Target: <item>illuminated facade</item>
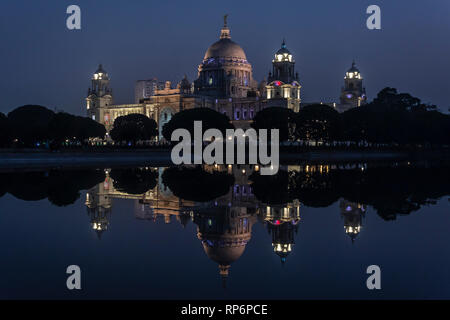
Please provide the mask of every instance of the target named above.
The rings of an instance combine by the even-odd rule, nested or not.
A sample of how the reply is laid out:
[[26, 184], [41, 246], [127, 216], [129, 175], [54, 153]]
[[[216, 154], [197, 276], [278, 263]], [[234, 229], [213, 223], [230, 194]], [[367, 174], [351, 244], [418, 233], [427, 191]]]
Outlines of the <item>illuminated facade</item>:
[[[298, 75], [293, 73], [294, 59], [290, 53], [280, 61], [275, 59], [273, 63], [274, 77], [269, 77], [271, 82], [268, 86], [265, 80], [260, 83], [254, 80], [252, 66], [248, 60], [244, 51], [238, 44], [231, 40], [231, 33], [225, 17], [219, 40], [212, 44], [207, 50], [202, 61], [198, 67], [197, 79], [191, 84], [185, 76], [174, 88], [168, 80], [163, 87], [156, 79], [140, 81], [135, 84], [135, 104], [114, 105], [108, 75], [101, 65], [93, 75], [91, 88], [89, 88], [86, 100], [87, 113], [89, 117], [105, 125], [107, 132], [111, 130], [115, 119], [120, 116], [136, 113], [143, 114], [155, 120], [161, 133], [163, 125], [168, 122], [175, 113], [188, 109], [205, 107], [213, 109], [228, 116], [236, 128], [248, 129], [256, 113], [267, 107], [270, 100], [270, 106], [287, 107], [291, 108], [295, 111], [299, 111], [300, 95], [300, 86], [298, 82]], [[278, 97], [277, 90], [271, 88], [280, 82], [283, 89]], [[279, 50], [288, 52], [283, 43], [284, 48]], [[265, 94], [269, 88], [269, 97]]]
[[351, 67], [347, 72], [344, 78], [344, 86], [341, 91], [340, 102], [342, 106], [339, 107], [342, 109], [349, 109], [354, 107], [358, 107], [363, 105], [367, 103], [366, 91], [363, 85], [363, 79], [361, 74], [359, 70], [356, 66], [354, 60]]
[[[175, 113], [188, 109], [205, 107], [213, 109], [228, 116], [236, 128], [249, 128], [256, 113], [267, 107], [278, 107], [289, 108], [296, 112], [302, 107], [313, 103], [301, 103], [301, 87], [298, 74], [295, 70], [295, 60], [284, 41], [272, 60], [272, 69], [267, 78], [259, 83], [253, 78], [253, 69], [243, 49], [238, 44], [231, 40], [231, 32], [225, 15], [224, 24], [221, 30], [219, 40], [215, 42], [207, 49], [202, 61], [198, 67], [197, 79], [190, 83], [186, 76], [174, 88], [170, 81], [162, 82], [155, 79], [137, 81], [135, 89], [135, 104], [114, 105], [109, 76], [101, 65], [92, 77], [92, 84], [86, 99], [87, 115], [91, 118], [105, 125], [107, 132], [111, 131], [115, 118], [133, 113], [143, 114], [155, 120], [158, 124], [161, 139], [162, 126], [168, 122]], [[340, 112], [365, 104], [367, 100], [365, 89], [362, 84], [363, 79], [354, 62], [345, 77], [345, 83], [340, 96], [340, 103], [332, 102], [318, 102], [322, 104], [328, 104]]]
[[298, 113], [300, 109], [300, 101], [301, 103], [299, 77], [297, 72], [295, 72], [295, 61], [290, 51], [287, 48], [284, 40], [280, 49], [276, 52], [273, 61], [272, 59], [273, 70], [269, 73], [268, 80], [268, 84], [266, 87], [266, 91], [267, 105], [271, 107], [273, 106], [278, 107], [287, 107]]

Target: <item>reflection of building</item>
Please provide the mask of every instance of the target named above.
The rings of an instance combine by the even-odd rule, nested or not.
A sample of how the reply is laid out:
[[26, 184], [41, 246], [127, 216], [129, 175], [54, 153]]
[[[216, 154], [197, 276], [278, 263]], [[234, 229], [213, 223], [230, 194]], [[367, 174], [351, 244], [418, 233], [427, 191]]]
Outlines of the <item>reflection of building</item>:
[[111, 200], [107, 195], [110, 185], [110, 181], [107, 176], [104, 182], [89, 190], [86, 195], [86, 205], [88, 213], [90, 217], [92, 229], [96, 231], [99, 238], [100, 239], [103, 232], [107, 230], [109, 224], [109, 220], [111, 216], [111, 209], [112, 205]]
[[300, 220], [300, 204], [297, 200], [293, 202], [284, 205], [274, 206], [268, 206], [261, 208], [261, 214], [265, 222], [267, 222], [268, 231], [272, 234], [272, 244], [274, 252], [281, 258], [281, 262], [284, 263], [287, 257], [293, 249], [294, 242], [294, 233], [297, 233], [298, 229], [298, 223]]
[[364, 219], [366, 209], [364, 205], [359, 204], [345, 200], [341, 200], [340, 205], [341, 215], [344, 219], [344, 223], [345, 233], [349, 235], [352, 241], [353, 242], [361, 230], [363, 217]]
[[229, 269], [232, 263], [239, 259], [243, 253], [246, 245], [251, 237], [251, 230], [252, 226], [256, 221], [256, 217], [248, 213], [245, 209], [237, 207], [219, 206], [214, 206], [216, 205], [198, 209], [194, 217], [194, 221], [198, 226], [198, 236], [208, 257], [219, 265], [219, 272], [225, 284], [226, 279], [229, 274]]
[[[106, 207], [110, 216], [112, 209], [112, 199], [126, 199], [135, 200], [135, 218], [155, 221], [159, 218], [163, 219], [165, 223], [171, 223], [173, 216], [176, 221], [185, 226], [190, 219], [189, 213], [194, 205], [193, 201], [188, 201], [180, 199], [172, 194], [168, 188], [162, 184], [160, 179], [156, 187], [143, 194], [130, 194], [116, 190], [114, 187], [113, 180], [109, 175], [110, 169], [105, 170], [106, 177], [104, 182], [88, 190], [86, 197], [86, 205], [88, 208], [88, 212], [92, 212], [90, 217], [103, 217], [101, 213]], [[96, 223], [96, 227], [103, 227], [103, 224]], [[94, 210], [100, 211], [97, 215], [94, 215]], [[159, 168], [159, 175], [161, 175], [163, 169]]]

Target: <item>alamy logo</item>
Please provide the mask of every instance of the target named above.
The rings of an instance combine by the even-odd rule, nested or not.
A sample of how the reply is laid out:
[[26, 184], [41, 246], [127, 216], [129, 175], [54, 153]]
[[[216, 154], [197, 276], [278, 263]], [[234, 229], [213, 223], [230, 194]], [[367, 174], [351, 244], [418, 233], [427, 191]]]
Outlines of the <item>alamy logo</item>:
[[[251, 128], [245, 131], [241, 129], [226, 129], [225, 138], [220, 130], [216, 129], [208, 129], [203, 134], [201, 121], [194, 121], [194, 140], [188, 130], [180, 128], [173, 131], [171, 137], [171, 141], [181, 141], [173, 147], [171, 154], [171, 159], [174, 164], [202, 164], [203, 162], [207, 164], [261, 164], [262, 166], [260, 171], [261, 175], [273, 175], [278, 172], [279, 164], [279, 129], [271, 129], [270, 140], [269, 139], [267, 129], [259, 129], [258, 135], [256, 130]], [[203, 150], [203, 144], [204, 141], [209, 142]], [[192, 146], [192, 140], [194, 152], [191, 152]], [[226, 152], [224, 154], [224, 143]], [[270, 145], [270, 156], [268, 151]], [[237, 150], [235, 155], [235, 146]]]
[[81, 270], [79, 266], [77, 265], [71, 265], [67, 267], [66, 272], [66, 273], [71, 275], [67, 278], [66, 285], [69, 290], [71, 290], [75, 289], [80, 290], [81, 288]]
[[81, 28], [81, 10], [79, 6], [75, 5], [70, 5], [69, 7], [68, 5], [66, 12], [68, 14], [72, 14], [67, 18], [66, 23], [66, 25], [69, 30], [75, 30], [73, 29], [80, 30]]
[[380, 29], [381, 29], [381, 10], [379, 6], [375, 5], [371, 5], [367, 8], [366, 12], [367, 14], [371, 14], [367, 19], [366, 25], [369, 30]]
[[366, 285], [369, 290], [377, 289], [380, 290], [381, 288], [381, 270], [379, 266], [377, 265], [371, 265], [367, 267], [366, 273], [371, 275], [367, 278]]

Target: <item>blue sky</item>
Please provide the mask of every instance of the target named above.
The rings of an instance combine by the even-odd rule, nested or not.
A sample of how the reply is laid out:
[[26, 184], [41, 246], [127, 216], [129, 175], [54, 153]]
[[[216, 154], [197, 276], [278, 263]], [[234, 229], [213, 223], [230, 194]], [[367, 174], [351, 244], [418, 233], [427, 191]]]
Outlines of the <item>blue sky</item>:
[[[280, 1], [146, 1], [142, 0], [124, 1], [105, 0], [87, 1], [46, 0], [42, 1], [7, 0], [0, 3], [0, 36], [2, 43], [0, 54], [0, 91], [1, 97], [0, 112], [8, 112], [20, 105], [37, 104], [77, 114], [85, 114], [84, 100], [92, 73], [101, 62], [109, 73], [116, 103], [130, 103], [134, 101], [133, 92], [135, 80], [156, 77], [162, 80], [180, 81], [186, 73], [191, 81], [196, 77], [197, 67], [209, 45], [217, 40], [223, 22], [222, 16], [228, 12], [232, 39], [242, 46], [253, 68], [255, 79], [259, 81], [271, 70], [271, 58], [285, 36], [288, 47], [294, 55], [302, 86], [303, 101], [337, 101], [345, 72], [355, 60], [363, 75], [370, 101], [384, 86], [396, 87], [399, 91], [411, 93], [426, 102], [436, 104], [445, 111], [450, 107], [448, 75], [450, 71], [450, 2], [446, 0], [420, 1], [415, 0], [377, 1], [354, 0]], [[81, 30], [72, 32], [66, 28], [66, 8], [72, 4], [80, 5], [82, 15]], [[382, 30], [371, 30], [366, 29], [366, 7], [374, 3], [381, 7]]]

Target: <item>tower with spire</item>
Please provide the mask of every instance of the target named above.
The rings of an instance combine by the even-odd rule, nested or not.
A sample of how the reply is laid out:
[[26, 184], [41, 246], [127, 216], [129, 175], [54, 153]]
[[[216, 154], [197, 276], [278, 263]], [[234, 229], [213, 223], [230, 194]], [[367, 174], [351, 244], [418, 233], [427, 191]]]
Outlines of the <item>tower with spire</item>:
[[277, 107], [286, 107], [291, 109], [295, 112], [299, 112], [301, 99], [300, 96], [300, 86], [298, 73], [295, 70], [295, 61], [292, 54], [287, 48], [284, 38], [280, 49], [276, 52], [272, 61], [272, 71], [269, 73], [266, 88], [266, 95], [268, 106]]
[[363, 79], [361, 74], [359, 70], [356, 66], [355, 60], [353, 60], [351, 68], [347, 71], [344, 80], [344, 87], [341, 89], [340, 102], [343, 105], [347, 105], [350, 107], [358, 107], [362, 105], [366, 104], [367, 100], [365, 87], [364, 89], [363, 84]]
[[113, 100], [112, 91], [110, 87], [110, 79], [108, 74], [103, 68], [102, 64], [100, 64], [97, 70], [93, 75], [91, 82], [91, 86], [88, 90], [88, 92], [86, 100], [87, 116], [94, 120], [104, 124], [107, 127], [111, 125], [109, 117], [109, 113], [107, 111], [107, 107], [113, 104]]

